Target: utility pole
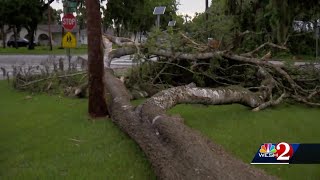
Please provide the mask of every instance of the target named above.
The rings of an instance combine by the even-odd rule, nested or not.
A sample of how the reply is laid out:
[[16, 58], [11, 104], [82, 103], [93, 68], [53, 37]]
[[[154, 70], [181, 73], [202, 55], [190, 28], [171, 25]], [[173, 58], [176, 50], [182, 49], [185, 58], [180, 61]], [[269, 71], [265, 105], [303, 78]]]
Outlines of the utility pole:
[[102, 44], [101, 20], [100, 7], [100, 1], [96, 0], [86, 0], [87, 16], [87, 22], [88, 44], [88, 79], [89, 99], [88, 112], [91, 117], [104, 117], [109, 114], [107, 108], [106, 100], [105, 95], [104, 76], [104, 72], [103, 51], [101, 46]]
[[209, 4], [208, 0], [206, 0], [205, 10], [206, 14], [205, 16], [206, 18], [206, 23], [208, 20], [208, 12]]
[[318, 22], [316, 25], [316, 37], [315, 35], [316, 39], [316, 60], [318, 60], [318, 56], [319, 56], [318, 52], [319, 46], [318, 44], [319, 40], [319, 35], [320, 37]]
[[157, 6], [159, 7], [155, 7], [154, 10], [153, 15], [157, 15], [156, 26], [159, 30], [160, 28], [160, 15], [163, 15], [165, 12], [166, 7], [164, 6]]
[[160, 15], [158, 13], [157, 17], [157, 21], [156, 25], [159, 30], [160, 28]]
[[188, 19], [189, 17], [187, 13], [184, 17], [185, 17], [185, 23], [188, 23]]
[[208, 32], [208, 16], [209, 18], [208, 13], [209, 4], [207, 3], [209, 3], [208, 0], [206, 0], [205, 3], [206, 3], [205, 6], [205, 18], [206, 28], [206, 32], [208, 36], [207, 35], [208, 39], [210, 36]]

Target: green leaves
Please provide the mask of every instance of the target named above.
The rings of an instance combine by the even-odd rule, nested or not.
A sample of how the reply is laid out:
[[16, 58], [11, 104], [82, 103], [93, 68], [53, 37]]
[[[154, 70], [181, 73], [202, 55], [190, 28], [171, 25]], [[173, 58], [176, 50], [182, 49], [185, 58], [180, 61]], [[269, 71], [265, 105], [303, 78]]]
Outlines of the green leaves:
[[166, 6], [166, 10], [165, 14], [161, 16], [161, 27], [166, 27], [169, 21], [176, 18], [177, 4], [176, 0], [162, 0], [158, 1], [148, 0], [109, 0], [106, 7], [103, 12], [104, 17], [103, 19], [105, 27], [113, 26], [120, 30], [120, 29], [133, 32], [138, 32], [149, 31], [153, 27], [155, 23], [156, 17], [152, 14], [154, 7], [159, 6]]

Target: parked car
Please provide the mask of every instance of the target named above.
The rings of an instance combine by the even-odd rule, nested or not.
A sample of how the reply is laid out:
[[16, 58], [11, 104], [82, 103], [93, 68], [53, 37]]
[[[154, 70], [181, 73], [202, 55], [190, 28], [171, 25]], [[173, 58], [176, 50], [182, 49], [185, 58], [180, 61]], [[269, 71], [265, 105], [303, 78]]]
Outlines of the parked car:
[[[18, 47], [27, 47], [29, 45], [29, 41], [27, 39], [23, 38], [19, 38], [18, 40], [17, 38], [17, 43]], [[15, 43], [14, 39], [12, 39], [8, 41], [7, 44], [8, 47], [15, 47]], [[35, 42], [34, 45], [36, 45]]]

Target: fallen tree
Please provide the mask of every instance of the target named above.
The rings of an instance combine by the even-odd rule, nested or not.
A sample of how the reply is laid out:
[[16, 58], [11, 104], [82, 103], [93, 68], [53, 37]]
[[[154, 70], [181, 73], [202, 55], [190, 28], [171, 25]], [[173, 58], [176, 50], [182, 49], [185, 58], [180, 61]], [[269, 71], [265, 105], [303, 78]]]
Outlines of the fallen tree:
[[[238, 103], [253, 107], [257, 107], [263, 103], [268, 94], [263, 91], [255, 93], [251, 92], [244, 88], [233, 87], [219, 89], [199, 88], [192, 84], [185, 86], [176, 87], [162, 91], [150, 98], [144, 103], [135, 109], [130, 103], [130, 98], [124, 84], [117, 78], [113, 74], [111, 69], [107, 67], [105, 78], [107, 93], [108, 91], [108, 102], [112, 120], [125, 132], [138, 143], [149, 159], [159, 179], [255, 179], [259, 178], [266, 179], [274, 179], [274, 177], [267, 175], [262, 171], [249, 166], [227, 154], [221, 147], [215, 144], [195, 131], [185, 126], [182, 119], [178, 117], [167, 116], [165, 111], [180, 103], [228, 104], [231, 103]], [[109, 57], [118, 57], [122, 54], [128, 54], [133, 51], [129, 46], [120, 50], [111, 51], [118, 54]], [[113, 58], [109, 58], [108, 65]], [[106, 39], [104, 43], [109, 43]], [[184, 57], [192, 57], [188, 55]]]
[[[119, 57], [130, 54], [144, 52], [144, 54], [153, 55], [164, 58], [163, 60], [153, 61], [148, 58], [144, 55], [139, 56], [143, 57], [145, 62], [152, 64], [164, 64], [153, 74], [147, 74], [145, 78], [141, 80], [154, 85], [158, 78], [161, 83], [166, 83], [170, 85], [176, 86], [177, 84], [160, 79], [161, 74], [167, 73], [169, 76], [180, 75], [172, 73], [172, 69], [165, 72], [165, 69], [170, 66], [188, 72], [192, 75], [200, 75], [206, 77], [220, 86], [239, 85], [243, 87], [248, 86], [252, 89], [249, 84], [245, 84], [243, 77], [239, 78], [232, 78], [243, 74], [235, 75], [237, 71], [244, 74], [246, 69], [254, 72], [249, 75], [253, 76], [250, 81], [255, 80], [254, 87], [259, 85], [259, 77], [255, 75], [259, 68], [264, 68], [266, 73], [268, 73], [276, 84], [277, 89], [271, 94], [279, 97], [286, 92], [286, 95], [279, 99], [292, 99], [298, 102], [302, 102], [309, 105], [319, 106], [319, 89], [320, 79], [319, 64], [313, 64], [305, 63], [302, 68], [301, 65], [293, 66], [287, 66], [279, 61], [273, 63], [264, 60], [265, 55], [261, 58], [256, 58], [248, 57], [249, 53], [251, 57], [253, 53], [258, 51], [263, 47], [267, 45], [282, 50], [287, 50], [286, 47], [277, 45], [272, 43], [266, 43], [260, 46], [255, 50], [248, 53], [243, 53], [243, 55], [238, 55], [228, 51], [214, 51], [190, 53], [172, 50], [172, 47], [167, 48], [159, 46], [155, 48], [151, 48], [147, 47], [143, 44], [134, 45], [127, 42], [127, 38], [125, 44], [121, 43], [122, 38], [118, 39], [114, 37], [106, 36], [104, 37], [115, 43], [119, 43], [118, 46], [125, 46], [110, 52], [110, 58]], [[220, 59], [222, 59], [228, 63], [224, 67], [221, 65], [213, 67], [220, 70], [218, 71], [212, 68], [212, 62], [216, 62]], [[187, 74], [182, 74], [180, 77], [186, 78]], [[139, 77], [134, 77], [133, 80], [136, 81]], [[191, 82], [181, 82], [182, 84]], [[209, 82], [205, 86], [211, 85]], [[195, 41], [190, 43], [194, 45]], [[214, 72], [207, 72], [209, 71], [216, 71]], [[271, 55], [269, 50], [268, 54]]]
[[[108, 36], [103, 36], [105, 59], [105, 79], [108, 109], [113, 122], [133, 139], [137, 142], [150, 161], [156, 174], [159, 179], [277, 179], [262, 171], [246, 164], [228, 154], [223, 148], [202, 135], [198, 132], [187, 127], [181, 117], [167, 115], [166, 111], [178, 104], [184, 103], [216, 105], [238, 103], [257, 111], [277, 105], [286, 100], [291, 100], [314, 106], [319, 106], [319, 98], [320, 94], [318, 70], [308, 75], [303, 75], [316, 67], [312, 65], [305, 68], [298, 67], [288, 67], [282, 64], [273, 64], [268, 61], [243, 55], [237, 55], [228, 51], [213, 51], [188, 38], [189, 46], [198, 46], [199, 51], [191, 52], [187, 50], [177, 51], [177, 49], [161, 47], [161, 45], [149, 48], [144, 44], [135, 44], [127, 39]], [[153, 86], [160, 82], [169, 84], [171, 88], [158, 91], [150, 98], [137, 107], [132, 106], [130, 102], [131, 96], [125, 85], [125, 83], [115, 76], [113, 71], [110, 67], [111, 61], [115, 58], [136, 53], [143, 61], [137, 69], [144, 65], [162, 65], [152, 74], [147, 75], [140, 80]], [[203, 76], [209, 83], [205, 84], [213, 87], [197, 87], [198, 83], [192, 83], [193, 78], [189, 78], [191, 82], [183, 81], [193, 75]], [[171, 76], [177, 75], [179, 80], [176, 84], [164, 81], [165, 72]], [[88, 85], [80, 84], [74, 93], [83, 95]], [[190, 74], [173, 74], [171, 67], [175, 67], [180, 70]], [[120, 48], [113, 50], [111, 48], [110, 41], [117, 43]], [[248, 70], [251, 71], [246, 78], [242, 74]], [[213, 63], [219, 60], [223, 61], [217, 66]], [[156, 61], [151, 59], [153, 56], [159, 57]], [[129, 81], [139, 79], [133, 76]], [[30, 81], [23, 83], [29, 85]], [[210, 75], [209, 71], [214, 71]]]
[[[150, 161], [158, 178], [163, 179], [276, 179], [266, 174], [262, 171], [247, 165], [231, 156], [223, 150], [220, 146], [215, 144], [197, 132], [185, 126], [182, 118], [174, 116], [167, 116], [166, 111], [178, 104], [184, 103], [216, 105], [238, 103], [249, 107], [256, 111], [279, 104], [286, 98], [291, 98], [297, 101], [312, 105], [319, 106], [319, 104], [311, 101], [318, 100], [319, 91], [318, 87], [313, 87], [313, 90], [303, 89], [307, 87], [297, 83], [285, 69], [285, 67], [266, 62], [259, 59], [236, 55], [229, 52], [222, 51], [193, 53], [174, 52], [166, 49], [153, 49], [148, 51], [149, 55], [155, 55], [167, 58], [165, 63], [170, 63], [179, 66], [175, 61], [183, 60], [197, 63], [201, 60], [206, 60], [214, 58], [223, 58], [227, 60], [240, 62], [236, 66], [247, 65], [256, 69], [256, 75], [260, 80], [260, 86], [257, 87], [245, 88], [239, 85], [235, 85], [216, 88], [204, 88], [198, 87], [193, 83], [187, 85], [170, 88], [162, 91], [154, 95], [136, 108], [130, 104], [130, 96], [123, 83], [113, 75], [110, 65], [113, 57], [118, 57], [142, 51], [143, 45], [137, 46], [129, 43], [121, 44], [121, 39], [104, 37], [104, 43], [108, 43], [109, 40], [120, 45], [125, 47], [111, 51], [108, 59], [105, 77], [109, 108], [112, 120], [125, 132], [133, 139], [134, 139], [145, 153]], [[181, 67], [191, 72], [191, 68]], [[306, 94], [310, 97], [314, 98], [307, 98]]]

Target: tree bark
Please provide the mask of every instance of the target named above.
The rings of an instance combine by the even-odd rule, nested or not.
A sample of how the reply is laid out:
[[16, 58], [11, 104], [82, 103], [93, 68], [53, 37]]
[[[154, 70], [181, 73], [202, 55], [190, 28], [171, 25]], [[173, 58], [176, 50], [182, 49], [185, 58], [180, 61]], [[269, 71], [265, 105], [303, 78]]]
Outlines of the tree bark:
[[[303, 90], [292, 78], [290, 74], [283, 67], [255, 58], [250, 58], [233, 54], [229, 52], [220, 51], [194, 54], [190, 53], [171, 52], [170, 50], [159, 50], [155, 49], [149, 54], [175, 59], [180, 59], [193, 61], [206, 60], [217, 57], [241, 63], [249, 64], [258, 68], [257, 77], [261, 82], [260, 87], [255, 87], [258, 91], [252, 92], [245, 88], [236, 86], [212, 89], [206, 88], [200, 88], [190, 85], [171, 88], [160, 92], [150, 98], [143, 104], [135, 108], [129, 102], [130, 97], [121, 81], [114, 77], [111, 69], [107, 69], [106, 76], [106, 89], [108, 90], [109, 108], [112, 119], [117, 125], [133, 139], [134, 139], [144, 152], [151, 163], [156, 174], [159, 179], [275, 179], [277, 178], [266, 174], [262, 171], [249, 166], [233, 157], [227, 153], [219, 146], [197, 132], [184, 125], [182, 117], [167, 116], [166, 111], [178, 104], [183, 103], [208, 104], [212, 105], [237, 103], [250, 107], [254, 111], [258, 111], [268, 107], [276, 105], [282, 102], [290, 93], [296, 96], [295, 99], [306, 104], [313, 105], [319, 105], [299, 96]], [[119, 45], [124, 47], [111, 51], [109, 55], [109, 61], [105, 64], [110, 65], [112, 58], [119, 57], [136, 52], [142, 45], [139, 47], [124, 45], [121, 38], [110, 38], [105, 36], [104, 40], [109, 39]], [[283, 94], [275, 100], [272, 95], [275, 90]], [[319, 92], [312, 92], [309, 97], [315, 96]]]
[[101, 27], [101, 23], [100, 6], [99, 1], [95, 0], [86, 0], [87, 13], [88, 33], [88, 64], [89, 86], [89, 105], [88, 109], [90, 116], [95, 117], [103, 117], [108, 115], [108, 111], [107, 106], [105, 99], [104, 76], [104, 69], [103, 56], [101, 36], [102, 36]]
[[34, 50], [35, 49], [34, 42], [34, 36], [36, 29], [36, 27], [33, 27], [31, 26], [27, 28], [27, 29], [29, 36], [29, 42], [28, 49], [30, 50]]
[[215, 144], [197, 132], [184, 125], [182, 118], [172, 117], [165, 114], [166, 110], [180, 103], [194, 103], [217, 104], [239, 103], [254, 107], [260, 105], [263, 101], [258, 94], [251, 93], [244, 89], [231, 88], [227, 89], [204, 89], [195, 87], [185, 86], [169, 89], [159, 93], [140, 106], [135, 109], [131, 105], [129, 101], [129, 97], [122, 82], [112, 75], [112, 70], [108, 70], [106, 74], [106, 87], [110, 93], [108, 99], [110, 100], [109, 105], [113, 121], [125, 132], [138, 143], [149, 159], [159, 179], [274, 179], [276, 178], [265, 174], [263, 171], [253, 168], [228, 154], [223, 150], [221, 146]]
[[[254, 168], [233, 157], [224, 151], [222, 147], [211, 142], [208, 138], [204, 137], [199, 133], [184, 125], [182, 118], [170, 116], [166, 115], [166, 111], [177, 104], [184, 103], [223, 104], [239, 103], [254, 108], [262, 104], [268, 98], [268, 93], [260, 92], [253, 93], [244, 88], [238, 87], [234, 87], [214, 89], [209, 89], [199, 88], [192, 85], [176, 87], [160, 92], [149, 99], [143, 104], [135, 108], [130, 104], [130, 97], [123, 83], [113, 75], [113, 70], [107, 67], [105, 77], [109, 109], [113, 121], [125, 132], [133, 139], [137, 142], [148, 158], [151, 163], [156, 174], [159, 179], [277, 179], [274, 177], [266, 174], [262, 171]], [[134, 49], [124, 48], [118, 51], [113, 51], [116, 55], [126, 54]], [[107, 64], [109, 65], [114, 55], [109, 57]]]

